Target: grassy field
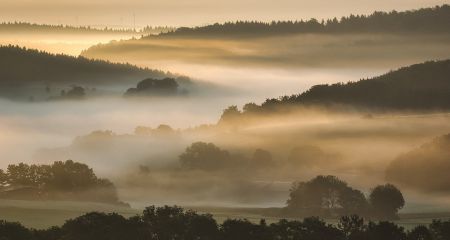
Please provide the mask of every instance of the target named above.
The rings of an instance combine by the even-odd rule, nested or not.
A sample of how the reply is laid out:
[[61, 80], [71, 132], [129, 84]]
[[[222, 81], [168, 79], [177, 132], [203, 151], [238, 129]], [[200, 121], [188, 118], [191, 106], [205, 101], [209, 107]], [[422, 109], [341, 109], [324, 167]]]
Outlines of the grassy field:
[[[46, 228], [57, 225], [61, 225], [68, 219], [76, 217], [91, 211], [108, 212], [116, 212], [126, 217], [134, 216], [141, 213], [143, 209], [136, 209], [104, 204], [95, 203], [60, 201], [32, 201], [10, 200], [0, 200], [0, 219], [15, 222], [21, 222], [24, 226], [40, 229]], [[187, 209], [191, 209], [201, 213], [211, 213], [218, 222], [222, 222], [228, 218], [237, 219], [246, 219], [256, 223], [263, 219], [270, 223], [278, 221], [282, 217], [275, 217], [272, 213], [277, 210], [273, 208], [242, 208], [208, 207], [184, 207]], [[394, 222], [410, 230], [413, 226], [430, 224], [433, 219], [439, 219], [450, 220], [450, 213], [443, 212], [441, 213], [416, 213], [400, 214], [401, 219]], [[336, 223], [337, 219], [325, 219], [330, 223]]]

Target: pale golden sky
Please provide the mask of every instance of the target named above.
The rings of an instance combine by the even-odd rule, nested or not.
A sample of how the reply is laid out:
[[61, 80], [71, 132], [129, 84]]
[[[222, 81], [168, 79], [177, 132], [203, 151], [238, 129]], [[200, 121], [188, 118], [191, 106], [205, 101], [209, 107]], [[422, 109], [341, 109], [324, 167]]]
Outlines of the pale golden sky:
[[72, 24], [100, 26], [133, 26], [133, 13], [134, 11], [137, 26], [150, 25], [168, 25], [185, 26], [200, 25], [217, 22], [222, 22], [232, 20], [261, 20], [266, 21], [292, 19], [307, 19], [314, 17], [319, 19], [337, 16], [347, 15], [351, 13], [370, 13], [376, 10], [402, 10], [446, 4], [450, 4], [450, 0], [219, 0], [99, 0], [0, 0], [0, 21], [21, 21], [56, 24]]

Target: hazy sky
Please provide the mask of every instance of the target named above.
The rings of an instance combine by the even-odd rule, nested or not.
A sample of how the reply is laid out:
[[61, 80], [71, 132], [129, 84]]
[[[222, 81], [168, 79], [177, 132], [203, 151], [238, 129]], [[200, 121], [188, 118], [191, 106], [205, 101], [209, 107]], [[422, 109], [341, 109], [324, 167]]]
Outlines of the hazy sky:
[[73, 24], [99, 26], [133, 26], [134, 19], [132, 14], [135, 13], [136, 26], [151, 25], [165, 25], [188, 26], [233, 20], [262, 20], [267, 21], [277, 19], [307, 19], [314, 17], [318, 19], [346, 15], [353, 13], [370, 13], [376, 10], [402, 10], [446, 4], [450, 4], [450, 0], [310, 0], [192, 0], [94, 0], [0, 0], [0, 21], [21, 21], [56, 24]]

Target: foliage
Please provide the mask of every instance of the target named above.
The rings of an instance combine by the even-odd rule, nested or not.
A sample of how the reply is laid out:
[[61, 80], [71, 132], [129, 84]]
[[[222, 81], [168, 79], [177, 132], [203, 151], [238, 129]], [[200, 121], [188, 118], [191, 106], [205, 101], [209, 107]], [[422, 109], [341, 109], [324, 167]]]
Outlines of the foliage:
[[393, 219], [397, 218], [397, 212], [405, 205], [405, 201], [403, 196], [399, 189], [394, 186], [395, 185], [389, 184], [381, 185], [374, 188], [371, 192], [369, 196], [369, 201], [372, 207], [372, 214], [373, 214], [380, 219]]
[[[4, 184], [8, 186], [7, 190], [0, 191], [0, 198], [38, 198], [49, 199], [62, 197], [83, 200], [118, 203], [118, 197], [115, 187], [112, 182], [106, 179], [98, 178], [90, 167], [84, 164], [75, 162], [71, 160], [64, 161], [66, 162], [58, 161], [50, 165], [30, 165], [22, 163], [9, 165], [3, 174]], [[24, 196], [16, 193], [23, 189], [25, 192]]]
[[333, 107], [340, 106], [350, 106], [354, 108], [361, 108], [379, 111], [390, 110], [417, 110], [421, 111], [444, 110], [450, 109], [450, 60], [444, 60], [440, 61], [430, 61], [401, 68], [397, 70], [369, 79], [365, 79], [355, 82], [317, 85], [302, 93], [289, 96], [282, 96], [278, 98], [267, 99], [260, 105], [250, 103], [245, 105], [242, 112], [234, 106], [232, 106], [225, 110], [221, 117], [221, 121], [229, 119], [233, 120], [235, 124], [241, 124], [246, 116], [261, 115], [271, 113], [278, 113], [291, 107], [308, 106]]
[[286, 211], [294, 215], [307, 216], [331, 216], [353, 214], [365, 214], [367, 211], [368, 204], [363, 194], [358, 190], [349, 187], [347, 183], [334, 176], [318, 176], [307, 182], [295, 182], [290, 191], [290, 196], [287, 202]]
[[81, 26], [59, 25], [39, 24], [23, 22], [19, 22], [6, 22], [0, 23], [0, 32], [14, 33], [15, 32], [27, 32], [50, 33], [75, 34], [116, 34], [141, 34], [145, 35], [152, 34], [156, 34], [164, 32], [174, 31], [177, 28], [165, 26], [146, 26], [140, 30], [125, 28], [110, 28], [106, 27], [102, 28], [95, 28], [88, 26]]
[[231, 156], [229, 152], [221, 149], [212, 143], [196, 142], [190, 146], [186, 148], [185, 152], [178, 157], [182, 167], [186, 169], [214, 170], [219, 170], [230, 165], [231, 161]]
[[429, 227], [419, 226], [407, 232], [402, 228], [391, 222], [371, 222], [365, 223], [363, 219], [357, 216], [346, 216], [341, 218], [337, 226], [329, 224], [318, 218], [314, 217], [306, 218], [301, 221], [283, 219], [268, 225], [263, 218], [257, 225], [245, 219], [228, 219], [219, 225], [210, 214], [199, 214], [193, 211], [186, 211], [176, 206], [172, 207], [166, 206], [159, 207], [151, 206], [145, 209], [141, 215], [127, 218], [115, 213], [106, 213], [92, 212], [67, 221], [60, 227], [54, 227], [44, 230], [38, 230], [28, 229], [17, 223], [0, 222], [0, 239], [16, 240], [81, 240], [140, 240], [144, 239], [157, 240], [289, 240], [381, 240], [443, 240], [449, 239], [449, 227], [450, 221], [435, 220]]
[[191, 28], [185, 27], [179, 28], [171, 32], [160, 34], [160, 36], [197, 36], [201, 35], [208, 36], [247, 35], [264, 35], [304, 33], [349, 33], [362, 32], [403, 33], [407, 32], [411, 33], [447, 33], [450, 28], [450, 5], [444, 5], [431, 8], [423, 8], [418, 10], [401, 12], [394, 11], [388, 12], [375, 12], [369, 15], [351, 15], [347, 17], [343, 17], [339, 20], [336, 18], [320, 22], [316, 19], [296, 21], [273, 21], [269, 23], [265, 22], [247, 21], [228, 22], [221, 24], [217, 23], [212, 25]]
[[0, 73], [0, 84], [7, 86], [42, 84], [43, 90], [46, 85], [67, 83], [65, 84], [88, 84], [93, 85], [97, 83], [111, 84], [115, 82], [125, 82], [131, 79], [140, 79], [148, 77], [154, 77], [159, 78], [171, 76], [171, 74], [146, 68], [141, 68], [128, 64], [121, 64], [100, 60], [94, 60], [81, 57], [76, 57], [60, 54], [52, 54], [41, 51], [23, 48], [16, 46], [8, 45], [10, 46], [0, 46], [0, 65], [9, 66], [6, 68], [1, 68]]
[[138, 83], [136, 88], [130, 88], [126, 91], [125, 96], [155, 96], [174, 95], [178, 93], [178, 89], [179, 85], [175, 79], [171, 78], [157, 79], [148, 78], [143, 80]]

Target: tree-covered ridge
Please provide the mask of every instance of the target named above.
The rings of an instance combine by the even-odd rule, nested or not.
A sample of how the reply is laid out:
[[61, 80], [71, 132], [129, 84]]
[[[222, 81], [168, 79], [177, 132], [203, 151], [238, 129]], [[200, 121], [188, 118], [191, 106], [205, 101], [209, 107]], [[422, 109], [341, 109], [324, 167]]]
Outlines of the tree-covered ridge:
[[193, 28], [183, 27], [171, 32], [160, 35], [166, 36], [203, 35], [252, 34], [277, 34], [300, 33], [351, 33], [356, 32], [360, 33], [369, 32], [379, 32], [402, 33], [406, 32], [429, 33], [449, 33], [450, 27], [450, 5], [443, 5], [430, 8], [423, 8], [415, 10], [400, 12], [395, 11], [387, 12], [383, 12], [377, 11], [369, 15], [352, 15], [339, 19], [335, 18], [321, 21], [315, 19], [295, 21], [275, 21], [269, 22], [247, 21], [227, 22], [222, 24], [216, 23], [216, 24]]
[[0, 198], [13, 199], [17, 199], [48, 200], [52, 199], [103, 202], [116, 204], [120, 203], [118, 197], [116, 189], [113, 183], [107, 179], [98, 178], [92, 169], [86, 165], [71, 160], [63, 161], [58, 161], [48, 165], [30, 165], [22, 163], [9, 165], [5, 170], [0, 169]]
[[0, 25], [0, 32], [6, 32], [10, 33], [17, 32], [42, 33], [46, 33], [50, 32], [55, 33], [71, 33], [69, 34], [78, 33], [87, 33], [100, 34], [104, 33], [113, 34], [141, 34], [145, 35], [150, 34], [154, 34], [172, 31], [177, 28], [165, 26], [147, 26], [139, 30], [130, 28], [113, 28], [109, 27], [99, 28], [87, 26], [79, 26], [61, 25], [40, 24], [24, 22], [2, 22]]
[[77, 84], [89, 83], [91, 85], [98, 83], [108, 84], [109, 83], [119, 82], [132, 79], [134, 81], [149, 77], [163, 78], [172, 75], [162, 71], [145, 68], [140, 68], [130, 64], [125, 64], [113, 63], [108, 61], [88, 59], [83, 57], [76, 57], [60, 54], [51, 54], [46, 52], [9, 45], [10, 46], [0, 46], [0, 66], [5, 66], [0, 69], [0, 84], [16, 85], [37, 83], [52, 84], [64, 83]]
[[377, 222], [367, 221], [355, 215], [342, 217], [337, 224], [332, 225], [316, 217], [311, 217], [300, 220], [288, 220], [284, 219], [269, 224], [262, 218], [259, 223], [250, 222], [246, 219], [227, 219], [220, 224], [209, 214], [201, 214], [191, 210], [185, 210], [176, 206], [172, 207], [168, 206], [159, 207], [151, 206], [144, 209], [142, 214], [128, 218], [122, 216], [116, 213], [110, 213], [90, 212], [76, 218], [67, 220], [62, 226], [57, 226], [42, 230], [29, 229], [18, 223], [0, 221], [0, 235], [2, 239], [15, 240], [121, 240], [138, 240], [142, 239], [155, 240], [284, 240], [401, 240], [446, 240], [450, 238], [450, 221], [435, 220], [428, 226], [418, 226], [410, 230], [406, 230], [394, 223], [385, 221]]
[[441, 61], [430, 61], [401, 68], [383, 75], [368, 79], [364, 79], [354, 82], [330, 84], [316, 85], [302, 93], [289, 96], [284, 96], [277, 98], [268, 99], [260, 105], [253, 103], [245, 104], [241, 112], [236, 106], [232, 106], [224, 110], [219, 123], [231, 123], [245, 115], [274, 112], [286, 107], [311, 106], [325, 106], [329, 107], [342, 105], [375, 110], [417, 110], [421, 111], [444, 110], [450, 109], [450, 60], [445, 60]]

